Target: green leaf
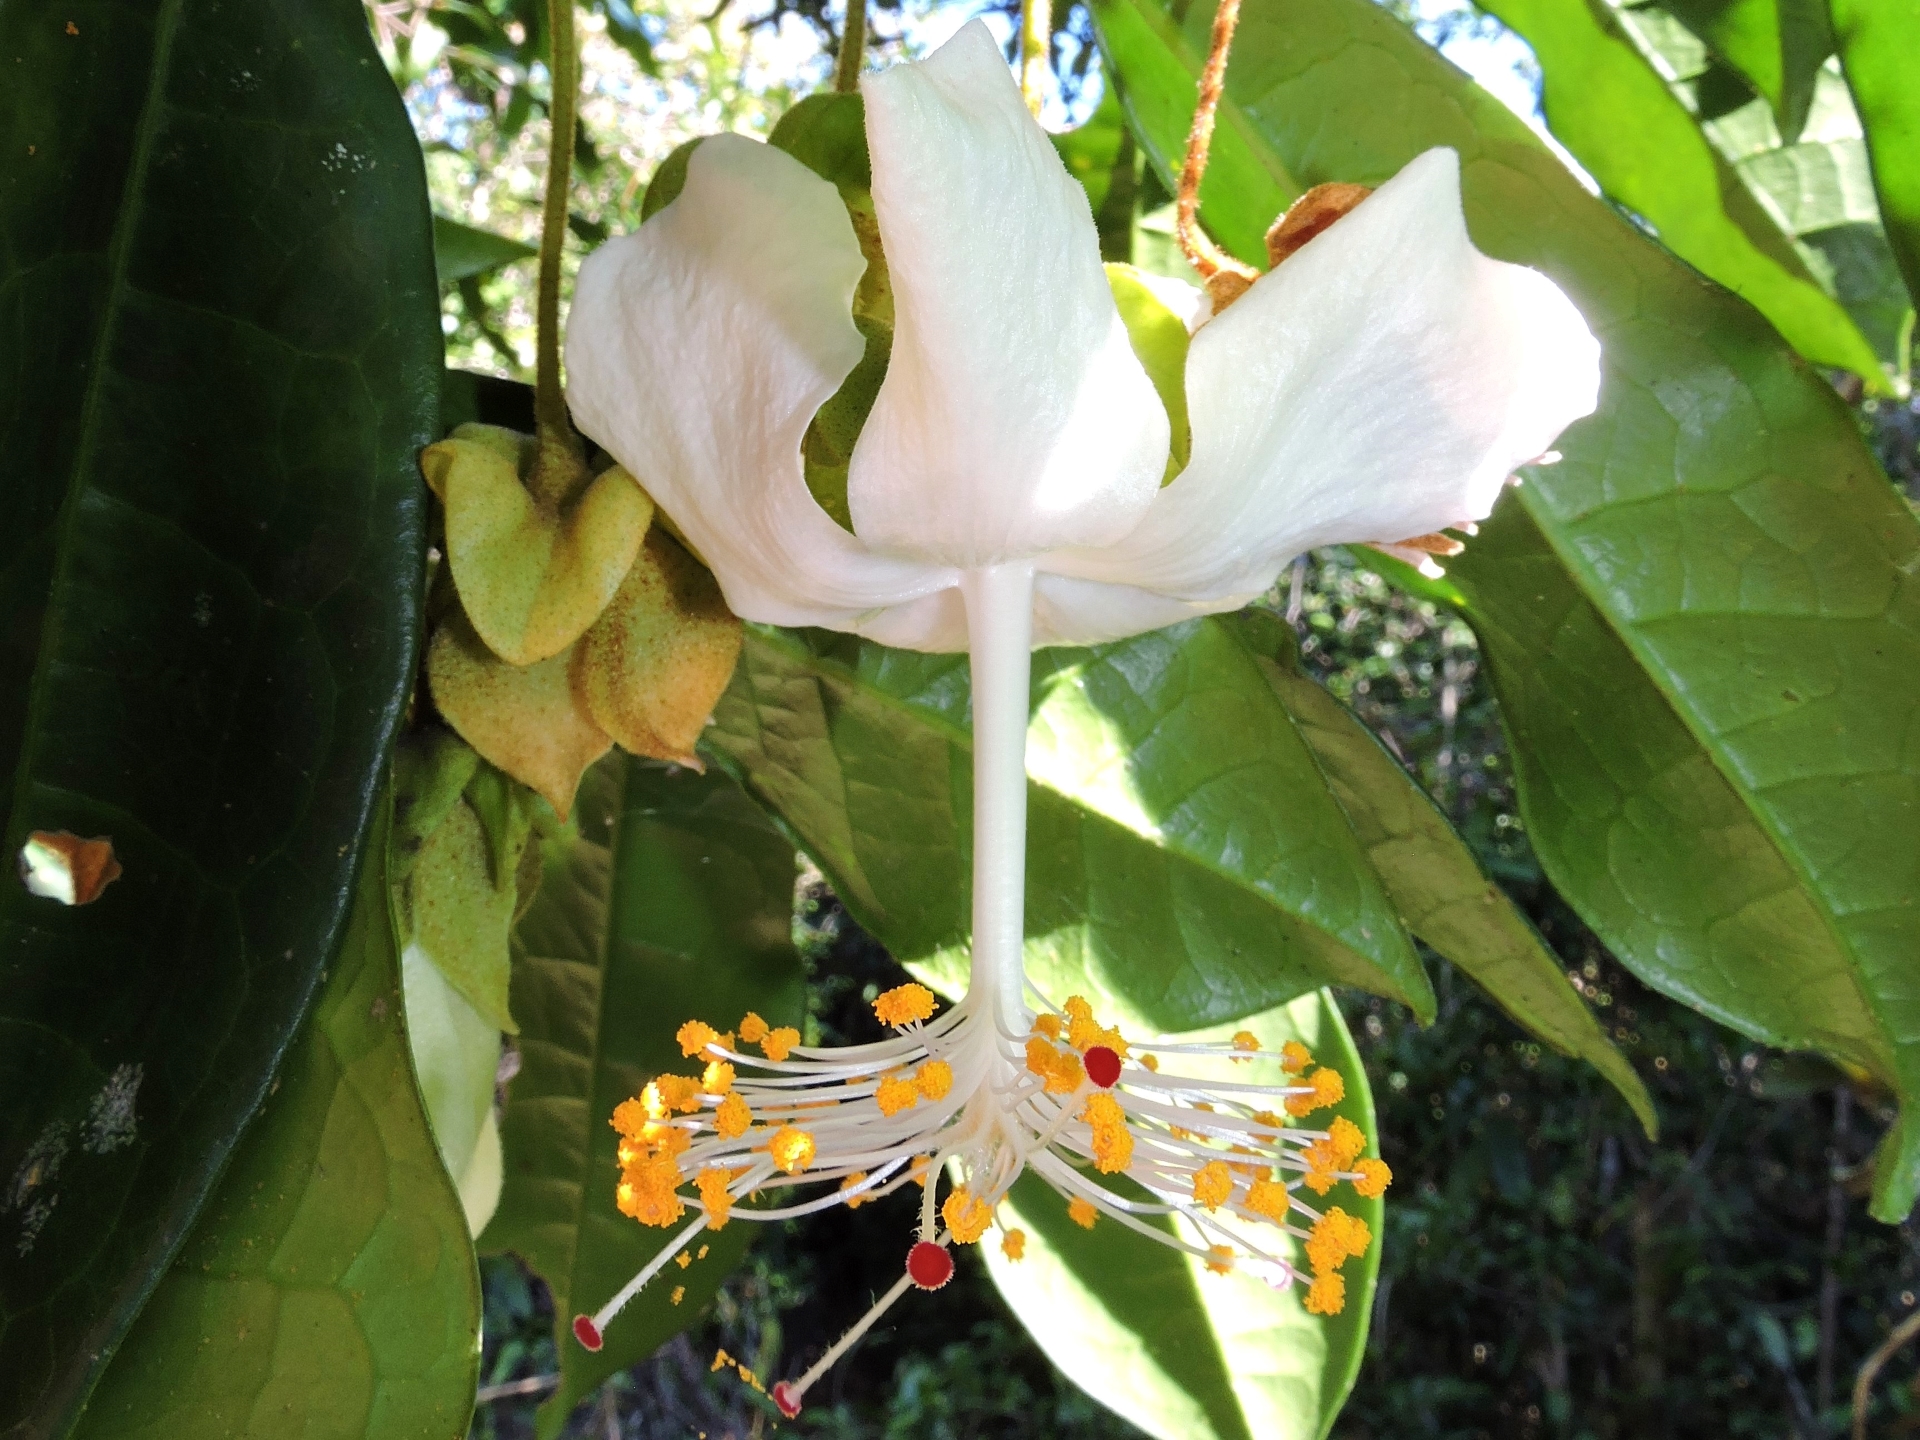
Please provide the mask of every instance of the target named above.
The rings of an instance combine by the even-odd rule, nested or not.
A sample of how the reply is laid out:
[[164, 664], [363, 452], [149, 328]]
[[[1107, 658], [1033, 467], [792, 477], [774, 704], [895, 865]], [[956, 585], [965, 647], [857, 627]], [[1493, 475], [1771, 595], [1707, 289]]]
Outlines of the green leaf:
[[1782, 133], [1791, 140], [1798, 137], [1813, 98], [1815, 79], [1823, 60], [1833, 51], [1833, 39], [1822, 0], [1664, 0], [1665, 7], [1691, 30], [1719, 58], [1735, 69], [1770, 106]]
[[[1083, 985], [1093, 1002], [1157, 1029], [1187, 1028], [1257, 1012], [1336, 980], [1394, 997], [1430, 1018], [1433, 994], [1387, 897], [1284, 709], [1226, 623], [1209, 619], [1092, 650], [1047, 650], [1036, 655], [1029, 745], [1028, 959], [1036, 984], [1049, 993]], [[703, 741], [814, 857], [855, 919], [902, 960], [923, 965], [950, 986], [963, 982], [970, 910], [971, 772], [966, 658], [895, 651], [842, 635], [749, 627], [741, 665]]]
[[[32, 4], [0, 8], [0, 437], [9, 506], [0, 541], [0, 772], [7, 775], [5, 854], [38, 829], [111, 836], [125, 874], [93, 904], [69, 910], [8, 884], [0, 897], [0, 1171], [10, 1188], [0, 1219], [0, 1435], [60, 1435], [183, 1238], [267, 1087], [345, 927], [362, 835], [413, 672], [425, 545], [417, 450], [436, 435], [441, 341], [424, 173], [405, 110], [377, 56], [358, 0], [177, 1], [164, 5], [89, 5], [58, 15]], [[140, 1076], [132, 1141], [107, 1153], [89, 1129], [90, 1106], [119, 1073]]]
[[1844, 310], [1824, 292], [1777, 223], [1745, 188], [1665, 82], [1605, 9], [1582, 0], [1489, 0], [1487, 8], [1529, 41], [1543, 70], [1543, 107], [1550, 128], [1610, 196], [1648, 221], [1669, 249], [1758, 308], [1809, 361], [1854, 370], [1876, 388], [1885, 384], [1876, 356]]
[[484, 274], [538, 254], [537, 247], [436, 214], [433, 218], [434, 257], [439, 282], [443, 287]]
[[1293, 633], [1270, 613], [1248, 611], [1242, 622], [1243, 633], [1256, 653], [1271, 655], [1261, 666], [1315, 755], [1410, 931], [1486, 989], [1518, 1024], [1560, 1052], [1590, 1062], [1621, 1094], [1651, 1137], [1657, 1136], [1657, 1118], [1647, 1089], [1568, 980], [1561, 962], [1515, 905], [1484, 874], [1472, 854], [1422, 788], [1346, 707], [1296, 668]]
[[461, 1204], [436, 1152], [409, 1061], [395, 940], [387, 905], [385, 816], [369, 841], [344, 943], [280, 1070], [276, 1086], [175, 1260], [118, 1350], [75, 1431], [80, 1440], [279, 1440], [291, 1430], [318, 1440], [465, 1435], [477, 1378], [481, 1305], [478, 1277]]
[[1865, 128], [1882, 219], [1911, 298], [1920, 307], [1920, 88], [1914, 84], [1914, 60], [1920, 52], [1920, 17], [1912, 6], [1876, 0], [1831, 0], [1833, 27], [1846, 77]]
[[1191, 435], [1185, 386], [1185, 370], [1190, 338], [1185, 323], [1153, 292], [1140, 271], [1130, 265], [1109, 263], [1106, 267], [1108, 282], [1135, 355], [1153, 384], [1167, 412], [1171, 431], [1170, 452], [1162, 484], [1170, 483], [1185, 466], [1190, 456]]
[[[1305, 1282], [1279, 1293], [1248, 1274], [1215, 1275], [1199, 1260], [1158, 1244], [1104, 1217], [1087, 1231], [1070, 1222], [1061, 1197], [1032, 1175], [1021, 1178], [1002, 1207], [1002, 1224], [1023, 1227], [1029, 1236], [1023, 1260], [1009, 1262], [990, 1238], [982, 1250], [996, 1284], [1049, 1358], [1089, 1394], [1150, 1434], [1169, 1440], [1317, 1440], [1328, 1434], [1360, 1368], [1380, 1256], [1378, 1237], [1364, 1259], [1348, 1262], [1346, 1308], [1334, 1318], [1309, 1315], [1300, 1304]], [[1296, 1038], [1345, 1078], [1348, 1098], [1312, 1123], [1343, 1114], [1372, 1138], [1376, 1123], [1363, 1065], [1329, 993], [1311, 993], [1248, 1022], [1269, 1049]], [[1328, 1198], [1381, 1235], [1383, 1205], [1342, 1187]], [[1219, 1079], [1248, 1078], [1221, 1060]], [[1197, 1035], [1199, 1039], [1224, 1039], [1233, 1026]]]
[[[590, 770], [576, 805], [574, 828], [549, 844], [544, 882], [516, 932], [513, 1003], [520, 1022], [521, 1069], [510, 1085], [502, 1133], [506, 1187], [481, 1248], [514, 1251], [542, 1275], [553, 1292], [562, 1384], [540, 1412], [540, 1434], [554, 1435], [574, 1405], [613, 1373], [639, 1361], [695, 1318], [742, 1255], [754, 1225], [739, 1216], [708, 1239], [712, 1252], [685, 1271], [670, 1268], [611, 1322], [598, 1355], [582, 1350], [568, 1329], [575, 1312], [596, 1309], [651, 1258], [673, 1232], [643, 1227], [614, 1208], [618, 1138], [608, 1122], [613, 1109], [658, 1073], [688, 1066], [673, 1035], [684, 1021], [697, 1016], [729, 1029], [751, 1008], [775, 1024], [799, 1022], [803, 1013], [801, 965], [791, 937], [794, 849], [725, 775], [664, 768], [616, 756]], [[670, 1303], [675, 1286], [686, 1287], [680, 1306]]]
[[1114, 167], [1122, 149], [1126, 134], [1125, 120], [1114, 87], [1104, 87], [1099, 103], [1085, 122], [1072, 130], [1052, 134], [1050, 138], [1069, 173], [1086, 191], [1090, 209], [1096, 216], [1100, 213], [1112, 187]]
[[[1432, 143], [1461, 151], [1468, 225], [1485, 251], [1543, 269], [1569, 290], [1603, 343], [1602, 409], [1561, 437], [1562, 463], [1533, 470], [1449, 571], [1468, 603], [1514, 743], [1529, 834], [1554, 882], [1622, 960], [1654, 985], [1771, 1044], [1827, 1050], [1870, 1073], [1905, 1101], [1920, 1095], [1920, 999], [1905, 981], [1920, 934], [1920, 755], [1907, 740], [1920, 664], [1920, 526], [1878, 471], [1843, 405], [1745, 309], [1643, 240], [1580, 187], [1512, 115], [1365, 0], [1255, 0], [1243, 16], [1221, 124], [1264, 137], [1256, 173], [1379, 181]], [[1179, 144], [1209, 15], [1197, 6], [1178, 30], [1153, 0], [1098, 0], [1095, 18], [1137, 116], [1162, 117], [1141, 142], [1160, 157]], [[1899, 1219], [1920, 1187], [1920, 1127], [1909, 1104], [1880, 1153], [1874, 1213]], [[1225, 230], [1292, 198], [1276, 187], [1223, 198]]]

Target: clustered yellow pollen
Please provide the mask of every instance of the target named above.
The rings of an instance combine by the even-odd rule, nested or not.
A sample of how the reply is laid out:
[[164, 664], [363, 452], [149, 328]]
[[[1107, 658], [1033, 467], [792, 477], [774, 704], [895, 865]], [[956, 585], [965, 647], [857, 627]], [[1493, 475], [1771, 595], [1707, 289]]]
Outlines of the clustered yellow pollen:
[[691, 1058], [702, 1053], [708, 1045], [719, 1039], [719, 1035], [710, 1025], [698, 1020], [689, 1020], [676, 1032], [676, 1039], [680, 1045], [683, 1056]]
[[940, 1101], [950, 1092], [954, 1080], [950, 1064], [941, 1060], [929, 1060], [921, 1065], [914, 1078], [914, 1082], [922, 1096], [930, 1101]]
[[975, 1196], [963, 1185], [952, 1191], [942, 1206], [941, 1212], [954, 1242], [965, 1244], [976, 1243], [992, 1223], [992, 1207], [983, 1199]]
[[1094, 1226], [1097, 1216], [1096, 1207], [1084, 1197], [1074, 1197], [1070, 1202], [1068, 1208], [1069, 1218], [1076, 1224], [1090, 1231]]
[[1311, 1313], [1329, 1315], [1340, 1313], [1344, 1305], [1344, 1282], [1338, 1271], [1347, 1259], [1363, 1256], [1371, 1244], [1371, 1230], [1364, 1220], [1350, 1215], [1338, 1207], [1332, 1207], [1314, 1223], [1306, 1243], [1306, 1253], [1315, 1276], [1306, 1299], [1306, 1308]]
[[1025, 1053], [1026, 1068], [1044, 1081], [1045, 1093], [1068, 1094], [1078, 1089], [1084, 1074], [1084, 1067], [1078, 1056], [1058, 1049], [1038, 1034], [1028, 1037]]
[[699, 1083], [690, 1077], [668, 1074], [657, 1075], [643, 1090], [640, 1099], [647, 1117], [657, 1121], [666, 1119], [672, 1112], [691, 1113], [699, 1108]]
[[724, 1169], [707, 1169], [698, 1173], [696, 1182], [707, 1217], [708, 1229], [719, 1230], [726, 1225], [734, 1200], [729, 1192], [730, 1172]]
[[1090, 1095], [1079, 1118], [1087, 1122], [1091, 1128], [1093, 1154], [1097, 1170], [1106, 1173], [1118, 1173], [1126, 1170], [1132, 1159], [1134, 1147], [1134, 1139], [1126, 1124], [1124, 1112], [1118, 1100], [1111, 1094], [1103, 1091]]
[[1010, 1261], [1018, 1262], [1023, 1259], [1027, 1235], [1022, 1228], [1013, 1228], [1005, 1231], [1001, 1243], [1002, 1254]]
[[693, 1262], [693, 1257], [683, 1251], [675, 1257], [675, 1264], [682, 1270], [688, 1269]]
[[1353, 1182], [1355, 1191], [1365, 1198], [1376, 1199], [1382, 1197], [1392, 1180], [1392, 1172], [1384, 1161], [1377, 1159], [1361, 1159], [1355, 1167], [1359, 1178]]
[[757, 1044], [763, 1041], [770, 1032], [770, 1028], [765, 1020], [756, 1013], [748, 1012], [741, 1022], [738, 1028], [739, 1037], [742, 1042]]
[[771, 1061], [782, 1062], [787, 1059], [791, 1051], [800, 1041], [799, 1031], [793, 1027], [778, 1027], [768, 1032], [760, 1042], [762, 1050]]
[[620, 1212], [647, 1225], [666, 1226], [677, 1222], [684, 1213], [684, 1206], [676, 1192], [680, 1178], [677, 1163], [669, 1156], [644, 1156], [624, 1167], [621, 1181], [616, 1188], [616, 1204]]
[[[867, 1179], [867, 1172], [862, 1171], [848, 1175], [839, 1186], [840, 1192], [847, 1192], [855, 1189]], [[870, 1201], [871, 1197], [867, 1192], [850, 1196], [844, 1202], [849, 1209], [855, 1208]]]
[[935, 997], [928, 988], [916, 983], [907, 983], [887, 991], [878, 996], [873, 1003], [875, 1014], [881, 1023], [899, 1029], [931, 1018], [935, 1008]]
[[1241, 1030], [1232, 1037], [1233, 1050], [1242, 1053], [1235, 1057], [1237, 1063], [1250, 1063], [1253, 1054], [1262, 1049], [1258, 1039], [1251, 1031]]
[[1194, 1201], [1210, 1210], [1216, 1209], [1230, 1198], [1233, 1187], [1232, 1176], [1226, 1164], [1216, 1160], [1203, 1165], [1193, 1176], [1192, 1191]]
[[815, 1139], [810, 1133], [790, 1125], [782, 1125], [764, 1146], [777, 1166], [787, 1174], [798, 1174], [811, 1164], [815, 1154]]
[[676, 1306], [682, 1303], [685, 1295], [685, 1285], [675, 1285], [670, 1294], [670, 1303]]
[[735, 1078], [735, 1072], [732, 1065], [723, 1061], [716, 1060], [708, 1063], [703, 1072], [701, 1083], [703, 1092], [710, 1095], [723, 1096], [729, 1093]]
[[714, 1120], [716, 1132], [722, 1139], [735, 1139], [747, 1132], [752, 1120], [751, 1109], [739, 1093], [728, 1093], [716, 1109]]
[[1328, 1316], [1340, 1314], [1344, 1307], [1344, 1279], [1338, 1272], [1316, 1276], [1310, 1284], [1304, 1304], [1308, 1313]]
[[919, 1086], [911, 1079], [896, 1077], [886, 1077], [879, 1082], [875, 1095], [876, 1104], [884, 1115], [890, 1116], [916, 1105], [920, 1097]]
[[1083, 1054], [1093, 1046], [1107, 1046], [1123, 1059], [1128, 1056], [1128, 1046], [1117, 1028], [1102, 1027], [1094, 1020], [1090, 1003], [1080, 996], [1069, 996], [1062, 1006], [1068, 1017], [1067, 1035], [1069, 1046]]
[[1215, 1244], [1210, 1247], [1207, 1268], [1211, 1273], [1222, 1274], [1231, 1273], [1234, 1268], [1234, 1252], [1231, 1246], [1224, 1244]]
[[1276, 1223], [1282, 1223], [1291, 1209], [1290, 1196], [1285, 1184], [1269, 1179], [1262, 1178], [1254, 1181], [1249, 1188], [1244, 1204], [1248, 1210]]
[[[1281, 1051], [1281, 1062], [1283, 1070], [1290, 1074], [1299, 1074], [1305, 1071], [1312, 1063], [1311, 1053], [1305, 1045], [1296, 1040], [1290, 1040], [1283, 1045]], [[742, 1031], [744, 1039], [744, 1025]]]
[[1327, 1106], [1339, 1103], [1345, 1096], [1344, 1080], [1338, 1072], [1323, 1066], [1304, 1079], [1312, 1088], [1312, 1094], [1287, 1096], [1284, 1107], [1291, 1116], [1302, 1117]]

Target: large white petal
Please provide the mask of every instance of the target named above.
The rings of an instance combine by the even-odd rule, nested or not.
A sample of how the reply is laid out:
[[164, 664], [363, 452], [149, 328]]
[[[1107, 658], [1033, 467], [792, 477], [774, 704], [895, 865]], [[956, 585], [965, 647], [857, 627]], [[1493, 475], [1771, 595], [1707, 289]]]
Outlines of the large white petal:
[[[1486, 516], [1511, 470], [1547, 450], [1564, 427], [1595, 409], [1599, 347], [1569, 299], [1543, 274], [1481, 256], [1468, 239], [1461, 208], [1457, 156], [1439, 148], [1418, 157], [1350, 214], [1293, 255], [1193, 337], [1186, 376], [1193, 438], [1191, 464], [1157, 498], [1135, 531], [1110, 548], [1047, 557], [1043, 569], [1160, 593], [1198, 610], [1232, 608], [1265, 591], [1289, 557], [1329, 543], [1407, 538]], [[1085, 637], [1111, 632], [1097, 589], [1072, 591], [1059, 626]], [[1144, 603], [1135, 597], [1115, 600], [1122, 610]]]
[[568, 398], [577, 424], [629, 469], [700, 551], [736, 614], [762, 622], [852, 628], [870, 612], [954, 583], [951, 573], [909, 560], [876, 556], [820, 509], [806, 488], [800, 446], [808, 422], [861, 357], [863, 343], [851, 320], [851, 297], [865, 263], [837, 190], [786, 154], [741, 136], [708, 138], [692, 154], [682, 194], [634, 233], [602, 245], [581, 268], [567, 330]]
[[924, 63], [899, 66], [863, 80], [876, 210], [896, 305], [896, 326], [887, 376], [852, 458], [848, 500], [855, 530], [877, 550], [972, 567], [1065, 545], [1102, 545], [1128, 533], [1155, 493], [1169, 447], [1166, 414], [1132, 351], [1106, 282], [1086, 198], [1029, 112], [989, 31], [975, 20]]

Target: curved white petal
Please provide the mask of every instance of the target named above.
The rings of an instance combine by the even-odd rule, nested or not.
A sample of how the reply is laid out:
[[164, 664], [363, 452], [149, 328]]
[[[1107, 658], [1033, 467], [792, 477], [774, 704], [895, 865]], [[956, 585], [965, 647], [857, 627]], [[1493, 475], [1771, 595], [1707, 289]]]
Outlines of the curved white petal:
[[789, 156], [743, 136], [709, 138], [692, 154], [682, 194], [634, 233], [602, 245], [581, 268], [567, 330], [568, 398], [578, 427], [618, 458], [674, 520], [713, 570], [733, 611], [751, 620], [852, 628], [855, 618], [953, 583], [951, 573], [913, 561], [876, 556], [820, 509], [806, 488], [800, 446], [806, 426], [862, 355], [863, 343], [851, 320], [851, 298], [865, 263], [837, 190]]
[[[1565, 426], [1595, 409], [1599, 346], [1566, 296], [1539, 272], [1489, 259], [1474, 249], [1463, 225], [1456, 154], [1439, 148], [1421, 155], [1344, 219], [1289, 258], [1193, 337], [1186, 374], [1193, 438], [1191, 464], [1156, 499], [1136, 530], [1111, 547], [1046, 557], [1043, 569], [1160, 593], [1189, 603], [1188, 612], [1232, 608], [1264, 592], [1288, 558], [1318, 544], [1407, 538], [1485, 517], [1511, 470], [1545, 451]], [[1095, 591], [1080, 592], [1074, 615], [1080, 629], [1105, 631]]]
[[877, 550], [972, 567], [1068, 545], [1102, 545], [1127, 534], [1156, 492], [1169, 447], [1166, 414], [1132, 351], [1106, 282], [1087, 200], [1030, 114], [989, 31], [974, 20], [924, 63], [896, 67], [863, 80], [876, 210], [897, 309], [889, 371], [852, 458], [848, 501], [856, 532]]

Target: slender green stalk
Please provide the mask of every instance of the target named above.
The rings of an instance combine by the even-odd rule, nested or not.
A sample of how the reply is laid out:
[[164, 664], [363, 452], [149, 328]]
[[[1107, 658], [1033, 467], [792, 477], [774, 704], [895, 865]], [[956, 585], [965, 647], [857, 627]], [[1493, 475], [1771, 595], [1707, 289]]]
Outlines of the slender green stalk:
[[1020, 82], [1022, 93], [1031, 112], [1037, 117], [1040, 113], [1043, 101], [1043, 80], [1050, 61], [1051, 37], [1051, 0], [1022, 0]]
[[866, 48], [866, 0], [847, 0], [847, 10], [835, 69], [834, 90], [840, 93], [851, 93], [857, 90]]
[[544, 198], [537, 296], [537, 357], [535, 415], [541, 454], [535, 485], [536, 492], [566, 484], [560, 477], [578, 467], [563, 465], [556, 471], [548, 456], [558, 461], [576, 458], [560, 376], [559, 292], [562, 253], [567, 232], [579, 78], [572, 0], [548, 0], [551, 90], [549, 155]]

